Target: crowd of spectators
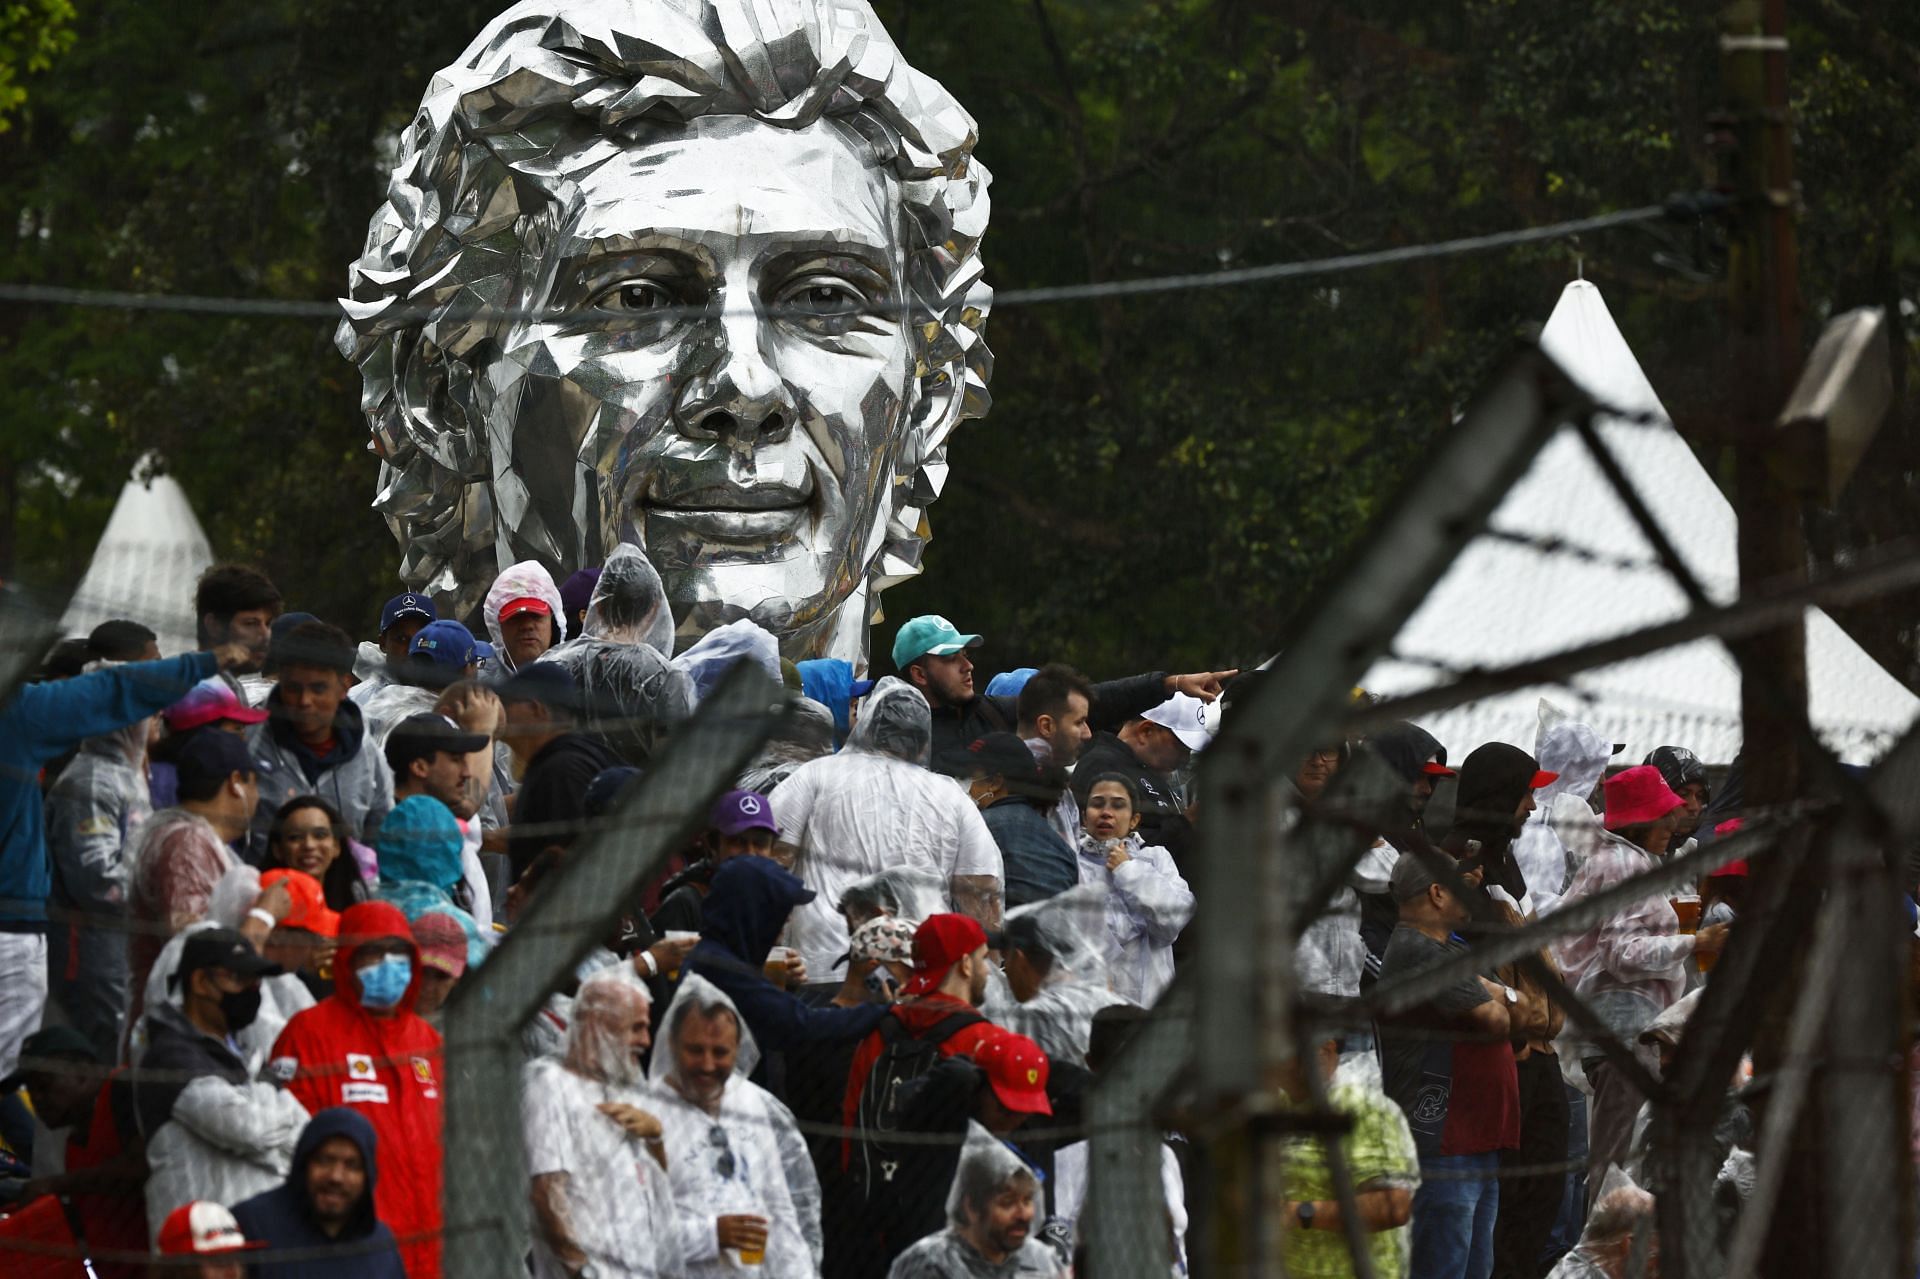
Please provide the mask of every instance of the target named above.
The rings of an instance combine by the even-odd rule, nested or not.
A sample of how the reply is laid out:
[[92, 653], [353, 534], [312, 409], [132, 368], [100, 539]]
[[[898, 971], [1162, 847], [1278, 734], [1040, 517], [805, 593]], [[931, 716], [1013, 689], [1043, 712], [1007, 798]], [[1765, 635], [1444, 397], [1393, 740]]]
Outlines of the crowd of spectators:
[[[221, 565], [198, 584], [199, 652], [166, 657], [137, 623], [110, 622], [79, 643], [85, 661], [16, 690], [0, 730], [0, 1075], [0, 1233], [53, 1230], [106, 1275], [138, 1275], [146, 1252], [201, 1254], [205, 1274], [436, 1276], [442, 1271], [441, 1011], [505, 939], [553, 869], [579, 855], [724, 672], [743, 661], [790, 687], [799, 709], [712, 809], [706, 827], [526, 1027], [523, 1115], [535, 1275], [865, 1277], [1085, 1274], [1086, 1095], [1175, 978], [1194, 917], [1192, 775], [1221, 718], [1257, 672], [1148, 673], [1097, 683], [1061, 663], [1009, 671], [976, 693], [973, 655], [984, 640], [932, 615], [901, 625], [880, 679], [833, 660], [784, 661], [769, 634], [737, 622], [679, 652], [657, 572], [626, 546], [603, 567], [557, 583], [534, 561], [502, 572], [473, 631], [412, 592], [387, 601], [369, 640], [295, 611], [257, 570]], [[1644, 1234], [1651, 1223], [1637, 1173], [1647, 1100], [1617, 1054], [1678, 1037], [1683, 998], [1707, 973], [1740, 907], [1739, 866], [1708, 888], [1710, 913], [1656, 894], [1521, 961], [1460, 974], [1410, 1013], [1321, 1033], [1272, 1085], [1280, 1111], [1333, 1106], [1343, 1130], [1296, 1124], [1272, 1203], [1289, 1275], [1352, 1275], [1352, 1239], [1364, 1240], [1374, 1275], [1450, 1279], [1585, 1273], [1594, 1225]], [[1692, 839], [1709, 795], [1706, 769], [1682, 748], [1623, 769], [1591, 727], [1553, 720], [1533, 753], [1491, 742], [1451, 767], [1445, 746], [1410, 723], [1312, 751], [1292, 779], [1295, 819], [1309, 819], [1361, 751], [1396, 777], [1400, 796], [1294, 955], [1306, 994], [1352, 1010], [1370, 989], [1457, 959], [1477, 930], [1511, 928], [1616, 886]], [[1181, 1140], [1161, 1149], [1166, 1273], [1185, 1274], [1191, 1202]], [[1570, 987], [1606, 1024], [1575, 1029], [1555, 996]], [[1330, 1142], [1352, 1178], [1341, 1193]]]

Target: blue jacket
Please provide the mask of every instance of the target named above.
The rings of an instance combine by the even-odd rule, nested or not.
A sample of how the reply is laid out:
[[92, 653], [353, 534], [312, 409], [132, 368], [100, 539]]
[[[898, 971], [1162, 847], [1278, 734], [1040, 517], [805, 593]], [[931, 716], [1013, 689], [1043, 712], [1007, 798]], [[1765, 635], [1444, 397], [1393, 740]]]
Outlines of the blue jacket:
[[687, 958], [685, 970], [698, 972], [733, 1000], [762, 1050], [771, 1052], [805, 1044], [864, 1038], [884, 1018], [886, 1007], [876, 1004], [844, 1008], [812, 1006], [767, 981], [762, 971], [768, 954], [792, 910], [816, 896], [799, 879], [769, 859], [748, 855], [727, 860], [715, 873], [703, 907], [701, 939]]
[[983, 810], [982, 816], [1003, 857], [1005, 904], [1010, 908], [1043, 901], [1076, 886], [1080, 883], [1077, 850], [1065, 842], [1050, 824], [1045, 813], [1025, 797], [1009, 796]]
[[[337, 1107], [320, 1110], [309, 1122], [297, 1141], [287, 1181], [277, 1188], [241, 1202], [231, 1210], [247, 1239], [271, 1244], [264, 1257], [248, 1264], [249, 1279], [406, 1279], [391, 1229], [375, 1217], [374, 1192], [377, 1178], [376, 1137], [370, 1121], [352, 1109]], [[368, 1184], [350, 1220], [337, 1236], [329, 1236], [312, 1217], [305, 1181], [308, 1162], [321, 1144], [332, 1137], [346, 1137], [359, 1148], [366, 1167]], [[297, 1249], [309, 1254], [302, 1259], [273, 1261], [276, 1252]]]
[[38, 774], [45, 764], [76, 747], [84, 739], [124, 728], [177, 702], [195, 684], [217, 672], [216, 658], [208, 651], [155, 661], [132, 663], [60, 681], [23, 685], [0, 711], [0, 932], [46, 932], [46, 903], [51, 891], [51, 869], [45, 837], [43, 806]]

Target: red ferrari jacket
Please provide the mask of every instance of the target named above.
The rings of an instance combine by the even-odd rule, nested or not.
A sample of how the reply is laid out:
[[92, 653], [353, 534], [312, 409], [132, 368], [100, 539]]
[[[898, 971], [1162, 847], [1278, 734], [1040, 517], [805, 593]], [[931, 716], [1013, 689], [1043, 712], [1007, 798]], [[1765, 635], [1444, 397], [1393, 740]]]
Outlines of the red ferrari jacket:
[[[356, 904], [341, 915], [333, 995], [291, 1018], [275, 1045], [270, 1069], [313, 1114], [333, 1106], [348, 1106], [367, 1118], [377, 1133], [380, 1171], [374, 1194], [377, 1214], [396, 1234], [409, 1279], [439, 1279], [442, 1212], [442, 1166], [441, 1035], [413, 1011], [419, 990], [419, 954], [401, 910], [383, 901]], [[397, 1009], [385, 1016], [362, 1007], [352, 965], [358, 945], [382, 938], [404, 939], [413, 955], [415, 977]]]

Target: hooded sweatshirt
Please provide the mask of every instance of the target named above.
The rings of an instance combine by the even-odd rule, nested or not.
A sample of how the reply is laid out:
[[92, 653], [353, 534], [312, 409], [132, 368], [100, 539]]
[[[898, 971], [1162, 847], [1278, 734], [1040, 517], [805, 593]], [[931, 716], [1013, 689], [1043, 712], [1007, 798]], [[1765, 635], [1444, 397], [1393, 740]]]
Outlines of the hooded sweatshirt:
[[796, 877], [769, 859], [744, 855], [728, 860], [717, 869], [704, 905], [700, 940], [685, 962], [687, 970], [699, 973], [734, 1001], [763, 1051], [781, 1051], [790, 1047], [865, 1037], [885, 1015], [885, 1007], [877, 1004], [842, 1008], [811, 1006], [767, 981], [762, 971], [772, 945], [795, 907], [813, 900], [815, 894]]
[[[386, 1175], [376, 1187], [375, 1210], [402, 1242], [402, 1255], [410, 1279], [435, 1279], [439, 1275], [442, 1167], [441, 1039], [439, 1033], [413, 1011], [420, 989], [420, 956], [402, 912], [385, 901], [358, 904], [341, 915], [335, 991], [328, 999], [292, 1018], [276, 1045], [268, 1070], [314, 1114], [331, 1107], [348, 1106], [369, 1120], [386, 1155]], [[412, 961], [413, 979], [397, 1007], [390, 1015], [378, 1015], [361, 1006], [354, 954], [368, 940], [401, 939]]]
[[[307, 1123], [295, 1147], [287, 1180], [280, 1186], [234, 1205], [232, 1211], [248, 1240], [268, 1243], [274, 1251], [332, 1252], [283, 1261], [268, 1258], [250, 1263], [251, 1279], [405, 1279], [392, 1230], [377, 1218], [375, 1207], [378, 1186], [377, 1139], [373, 1126], [355, 1110], [338, 1107], [322, 1110]], [[345, 1137], [359, 1149], [366, 1169], [367, 1188], [338, 1235], [328, 1235], [315, 1218], [306, 1186], [307, 1165], [322, 1144], [335, 1137]]]
[[268, 831], [278, 810], [287, 800], [299, 795], [315, 795], [332, 805], [341, 816], [351, 836], [372, 845], [386, 814], [393, 806], [393, 778], [384, 756], [369, 743], [362, 707], [343, 699], [334, 723], [334, 747], [323, 757], [316, 755], [294, 732], [279, 710], [277, 686], [265, 702], [270, 718], [247, 731], [252, 753], [268, 767], [258, 776], [259, 796], [248, 844], [251, 862], [261, 866], [269, 863]]

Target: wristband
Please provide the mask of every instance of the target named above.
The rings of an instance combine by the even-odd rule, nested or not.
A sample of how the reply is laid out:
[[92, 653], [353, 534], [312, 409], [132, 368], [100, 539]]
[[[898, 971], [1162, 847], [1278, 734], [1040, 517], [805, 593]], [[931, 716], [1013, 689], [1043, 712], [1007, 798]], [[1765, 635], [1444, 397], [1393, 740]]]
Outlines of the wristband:
[[645, 963], [648, 976], [659, 976], [659, 969], [657, 963], [648, 949], [637, 952], [637, 957]]
[[248, 918], [256, 920], [267, 926], [270, 930], [277, 927], [279, 922], [270, 912], [255, 906], [248, 911]]

